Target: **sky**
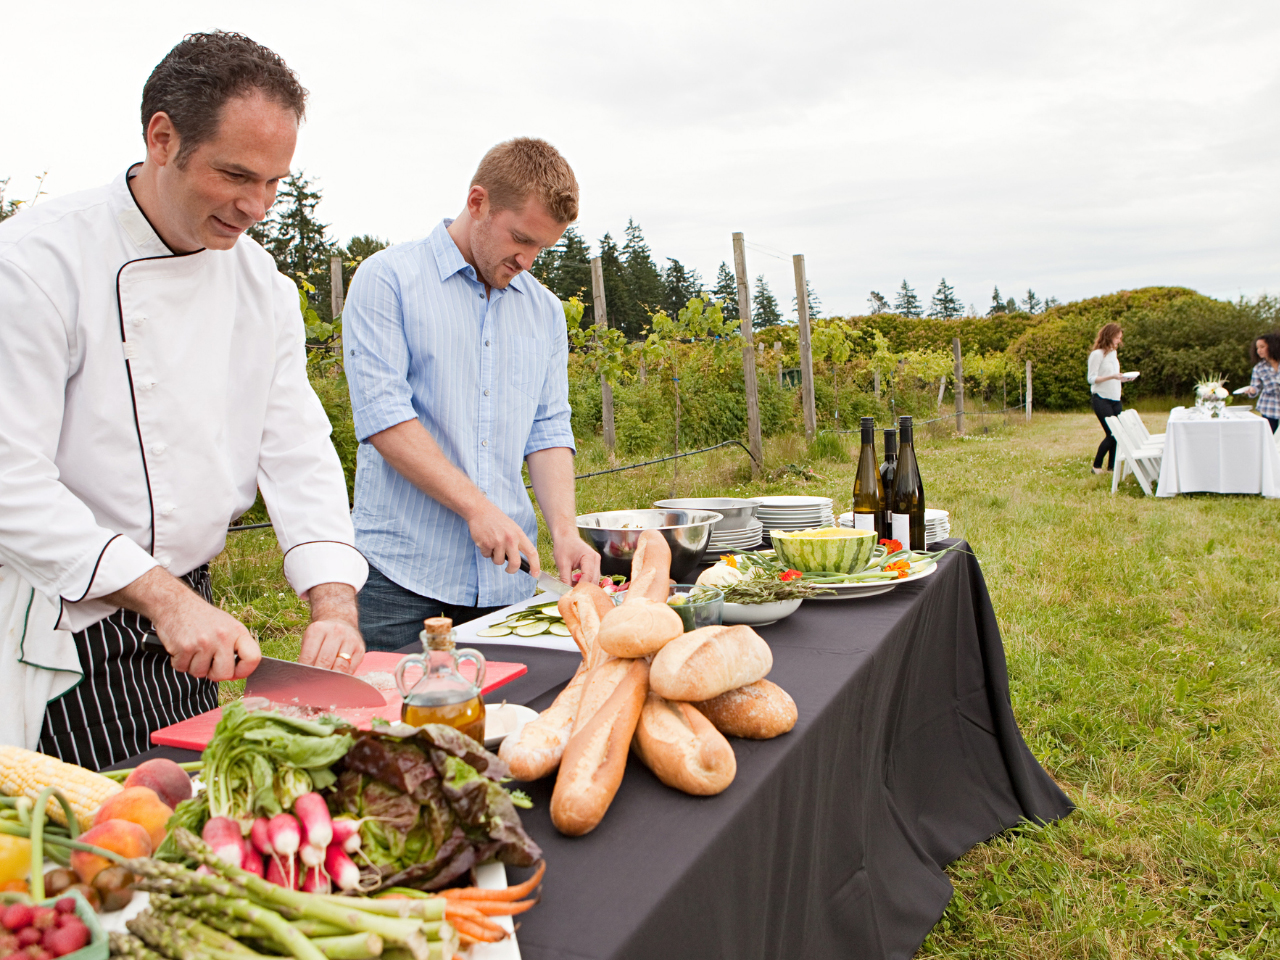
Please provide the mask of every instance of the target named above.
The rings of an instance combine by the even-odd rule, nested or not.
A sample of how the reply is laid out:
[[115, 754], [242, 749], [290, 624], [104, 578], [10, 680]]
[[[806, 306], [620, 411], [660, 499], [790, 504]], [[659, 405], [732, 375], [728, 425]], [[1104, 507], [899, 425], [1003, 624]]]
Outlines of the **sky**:
[[572, 2], [445, 4], [429, 0], [291, 4], [226, 0], [218, 4], [139, 0], [121, 7], [77, 0], [45, 0], [6, 8], [0, 82], [6, 92], [0, 128], [0, 173], [10, 198], [32, 199], [42, 172], [52, 197], [105, 183], [141, 156], [140, 91], [154, 64], [187, 32], [216, 29], [241, 31], [282, 54], [312, 93], [293, 167], [316, 179], [325, 197], [317, 212], [338, 242], [366, 232], [393, 241], [412, 240], [461, 210], [469, 178], [487, 147], [515, 135], [541, 136], [556, 145], [575, 168], [583, 192], [578, 228], [592, 244], [608, 230], [619, 241], [630, 218], [640, 225], [660, 266], [673, 256], [711, 282], [721, 261], [732, 263], [731, 233], [745, 233], [749, 275], [763, 275], [785, 310], [796, 293], [791, 255], [801, 252], [824, 315], [865, 314], [871, 289], [891, 297], [905, 278], [926, 302], [944, 277], [965, 304], [985, 313], [996, 284], [1005, 296], [1035, 293], [1065, 301], [1154, 284], [1183, 285], [1222, 299], [1280, 292], [1280, 198], [1274, 184], [1280, 148], [1280, 4], [1254, 1], [1111, 0], [866, 3], [654, 0], [639, 5]]

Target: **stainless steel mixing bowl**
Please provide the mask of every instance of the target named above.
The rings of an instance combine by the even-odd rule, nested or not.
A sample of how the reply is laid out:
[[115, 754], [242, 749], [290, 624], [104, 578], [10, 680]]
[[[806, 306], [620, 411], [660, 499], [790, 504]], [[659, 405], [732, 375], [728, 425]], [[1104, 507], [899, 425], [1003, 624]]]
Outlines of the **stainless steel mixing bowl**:
[[759, 505], [755, 500], [738, 498], [679, 498], [658, 501], [654, 502], [654, 507], [666, 510], [675, 509], [680, 510], [711, 511], [721, 513], [724, 518], [713, 526], [715, 531], [734, 531], [748, 528], [754, 519]]
[[677, 582], [692, 582], [691, 575], [701, 560], [709, 540], [712, 527], [723, 518], [721, 513], [703, 510], [654, 509], [611, 511], [577, 516], [577, 525], [580, 536], [601, 554], [601, 574], [630, 576], [631, 561], [641, 532], [647, 529], [659, 529], [670, 546], [672, 556], [670, 574]]

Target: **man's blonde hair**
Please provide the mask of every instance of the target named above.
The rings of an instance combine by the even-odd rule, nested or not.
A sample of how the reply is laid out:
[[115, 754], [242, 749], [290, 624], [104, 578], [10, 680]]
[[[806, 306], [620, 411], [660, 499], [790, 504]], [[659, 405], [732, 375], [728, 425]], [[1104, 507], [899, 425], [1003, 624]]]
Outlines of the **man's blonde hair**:
[[483, 186], [487, 192], [492, 210], [520, 210], [531, 196], [537, 199], [557, 222], [566, 224], [575, 221], [578, 215], [579, 189], [575, 175], [565, 158], [546, 141], [534, 138], [517, 138], [496, 145], [485, 154], [470, 184]]

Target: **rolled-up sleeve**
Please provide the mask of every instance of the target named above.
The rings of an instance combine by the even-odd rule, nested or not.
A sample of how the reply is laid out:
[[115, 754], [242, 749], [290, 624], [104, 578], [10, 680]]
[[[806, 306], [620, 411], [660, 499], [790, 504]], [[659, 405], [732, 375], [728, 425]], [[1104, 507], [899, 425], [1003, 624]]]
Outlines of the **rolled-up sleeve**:
[[258, 482], [284, 556], [284, 573], [292, 588], [302, 597], [315, 585], [328, 582], [347, 583], [359, 591], [368, 576], [368, 564], [356, 548], [344, 474], [331, 440], [331, 424], [307, 378], [304, 330], [295, 287], [283, 276], [276, 279], [275, 300], [277, 361], [269, 399], [259, 457]]
[[343, 312], [343, 339], [345, 370], [352, 403], [353, 418], [357, 439], [363, 443], [371, 436], [398, 424], [416, 418], [408, 376], [409, 350], [405, 334], [400, 292], [395, 274], [376, 257], [361, 266], [352, 280]]
[[561, 305], [553, 294], [538, 290], [553, 306], [554, 314], [547, 322], [552, 349], [533, 422], [523, 456], [545, 449], [556, 447], [566, 447], [576, 452], [576, 444], [571, 425], [571, 410], [568, 394], [567, 364], [568, 354], [567, 333]]
[[66, 390], [72, 362], [71, 334], [56, 305], [20, 266], [0, 257], [0, 562], [9, 565], [50, 600], [89, 601], [117, 591], [156, 566], [154, 558], [134, 541], [100, 525], [91, 510], [61, 482], [55, 458], [63, 424]]

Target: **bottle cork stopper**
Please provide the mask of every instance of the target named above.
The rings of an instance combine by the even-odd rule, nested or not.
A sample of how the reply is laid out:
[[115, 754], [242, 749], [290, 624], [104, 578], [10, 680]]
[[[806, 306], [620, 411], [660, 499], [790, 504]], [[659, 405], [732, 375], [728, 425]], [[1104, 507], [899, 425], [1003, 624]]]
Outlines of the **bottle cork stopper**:
[[452, 636], [452, 619], [445, 617], [432, 617], [424, 620], [424, 639], [428, 648], [434, 650], [448, 650], [453, 648], [454, 644]]

